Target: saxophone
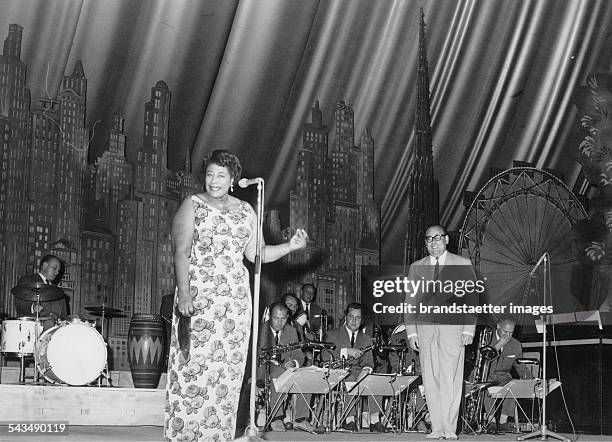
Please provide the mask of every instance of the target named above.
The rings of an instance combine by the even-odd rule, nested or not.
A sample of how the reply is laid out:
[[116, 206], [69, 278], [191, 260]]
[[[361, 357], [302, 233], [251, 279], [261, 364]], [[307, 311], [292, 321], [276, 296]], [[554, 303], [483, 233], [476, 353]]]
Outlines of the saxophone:
[[[327, 331], [328, 317], [326, 310], [322, 309], [320, 316], [320, 326], [318, 330], [316, 335], [319, 342], [323, 342]], [[316, 347], [313, 351], [313, 365], [317, 366], [321, 366], [322, 364], [321, 349]], [[308, 332], [311, 333], [308, 323], [304, 326]]]
[[466, 418], [464, 422], [466, 428], [463, 431], [473, 431], [474, 428], [482, 432], [485, 423], [483, 418], [485, 389], [481, 384], [487, 381], [491, 361], [495, 359], [498, 355], [498, 351], [490, 345], [493, 334], [493, 328], [489, 326], [485, 326], [480, 333], [476, 352], [475, 365], [472, 378], [470, 382], [472, 386], [470, 391], [466, 393], [466, 401], [465, 408]]
[[[322, 366], [323, 368], [336, 369], [345, 369], [350, 367], [352, 361], [358, 359], [351, 356], [347, 358], [342, 357], [342, 358], [336, 360], [328, 361], [324, 362]], [[373, 350], [376, 346], [376, 344], [360, 349], [363, 353]]]
[[308, 344], [305, 342], [296, 342], [298, 343], [293, 343], [282, 346], [275, 346], [261, 349], [260, 364], [270, 362], [275, 365], [279, 365], [283, 362], [281, 358], [281, 355], [286, 352], [291, 351], [295, 349], [300, 349], [306, 346]]

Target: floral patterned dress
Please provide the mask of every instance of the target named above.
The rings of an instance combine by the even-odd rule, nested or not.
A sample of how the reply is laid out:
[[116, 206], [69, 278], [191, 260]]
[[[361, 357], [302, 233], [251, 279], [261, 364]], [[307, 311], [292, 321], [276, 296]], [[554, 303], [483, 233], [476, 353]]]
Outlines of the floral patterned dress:
[[191, 197], [194, 206], [195, 226], [189, 262], [190, 290], [194, 302], [195, 314], [190, 318], [189, 353], [180, 351], [178, 337], [178, 318], [173, 315], [169, 360], [165, 415], [165, 440], [198, 441], [212, 441], [233, 440], [235, 433], [236, 419], [250, 336], [252, 305], [248, 272], [243, 263], [243, 253], [252, 233], [251, 223], [255, 214], [249, 203], [241, 202], [239, 208], [231, 211], [222, 211], [206, 203], [195, 195]]

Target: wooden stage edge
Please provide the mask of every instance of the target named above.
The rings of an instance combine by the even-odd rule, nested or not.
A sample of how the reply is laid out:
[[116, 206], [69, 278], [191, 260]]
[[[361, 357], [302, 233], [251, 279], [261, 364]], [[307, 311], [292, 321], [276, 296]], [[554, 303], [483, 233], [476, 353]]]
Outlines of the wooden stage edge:
[[[47, 383], [43, 385], [32, 383], [31, 379], [26, 379], [26, 384], [19, 384], [15, 382], [5, 383], [14, 376], [6, 376], [11, 369], [3, 366], [2, 382], [0, 386], [0, 416], [2, 421], [66, 421], [69, 425], [126, 426], [146, 425], [155, 426], [163, 426], [164, 422], [165, 389], [133, 388], [129, 372], [110, 372], [114, 387], [80, 386], [72, 386]], [[165, 387], [165, 375], [160, 381], [160, 386]]]

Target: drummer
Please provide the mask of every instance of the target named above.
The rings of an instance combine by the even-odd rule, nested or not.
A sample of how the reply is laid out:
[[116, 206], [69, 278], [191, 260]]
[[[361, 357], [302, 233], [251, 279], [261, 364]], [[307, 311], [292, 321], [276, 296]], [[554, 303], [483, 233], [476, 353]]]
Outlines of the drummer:
[[[39, 302], [21, 299], [14, 295], [15, 308], [17, 316], [35, 316], [37, 311], [40, 318], [44, 318], [44, 330], [52, 326], [57, 318], [65, 319], [68, 314], [68, 298], [64, 295], [58, 299], [46, 301], [43, 293]], [[54, 255], [49, 254], [44, 256], [40, 261], [38, 272], [21, 277], [18, 282], [18, 286], [36, 283], [50, 284], [55, 286], [62, 266], [61, 260]]]

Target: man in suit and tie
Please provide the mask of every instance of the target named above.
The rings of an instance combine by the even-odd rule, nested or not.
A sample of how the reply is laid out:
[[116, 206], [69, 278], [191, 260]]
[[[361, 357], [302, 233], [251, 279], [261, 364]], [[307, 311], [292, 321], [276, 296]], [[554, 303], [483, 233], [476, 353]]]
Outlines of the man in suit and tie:
[[[345, 323], [338, 328], [330, 331], [326, 339], [337, 346], [331, 352], [335, 360], [346, 358], [345, 366], [350, 369], [350, 375], [344, 380], [349, 381], [356, 381], [373, 372], [374, 363], [372, 351], [374, 343], [371, 337], [362, 330], [364, 305], [354, 302], [348, 305], [345, 311]], [[369, 429], [373, 432], [385, 432], [384, 426], [379, 419], [379, 409], [372, 397], [368, 397], [369, 421]], [[355, 421], [355, 414], [351, 414], [346, 419], [343, 426], [346, 430], [357, 431], [357, 425]]]
[[[434, 317], [425, 318], [406, 314], [405, 321], [408, 343], [413, 350], [418, 351], [426, 400], [430, 415], [432, 432], [425, 437], [433, 439], [457, 439], [456, 430], [459, 411], [462, 395], [465, 346], [471, 344], [475, 330], [475, 322], [471, 318], [462, 318], [460, 323]], [[475, 279], [470, 260], [446, 251], [449, 238], [444, 228], [437, 224], [428, 228], [425, 235], [425, 242], [429, 256], [415, 262], [410, 267], [408, 279], [414, 281], [422, 280], [424, 274], [428, 280], [438, 281], [443, 278], [444, 266], [450, 266], [449, 271], [455, 266], [469, 266], [470, 275]], [[438, 303], [449, 295], [440, 293], [428, 294], [430, 299]], [[414, 305], [414, 294], [406, 293], [406, 303]]]
[[312, 340], [314, 339], [318, 339], [318, 332], [321, 326], [321, 318], [322, 308], [317, 304], [315, 302], [317, 291], [316, 287], [311, 283], [304, 283], [300, 293], [300, 301], [302, 306], [302, 310], [306, 315], [307, 322], [305, 327], [308, 339]]
[[[288, 324], [289, 313], [289, 309], [283, 302], [275, 302], [269, 307], [270, 315], [270, 319], [265, 321], [261, 329], [260, 336], [258, 343], [260, 356], [263, 349], [270, 349], [273, 347], [280, 347], [298, 343], [298, 337], [297, 332], [294, 327]], [[273, 363], [269, 363], [270, 387], [270, 407], [273, 408], [277, 401], [280, 395], [275, 389], [273, 380], [282, 374], [289, 368], [298, 367], [298, 360], [302, 354], [299, 347], [286, 352], [280, 353], [280, 361], [273, 361]], [[284, 414], [285, 408], [282, 404], [275, 414], [274, 419], [271, 423], [271, 427], [273, 431], [283, 431], [294, 428], [286, 415], [284, 423], [282, 417]], [[265, 380], [265, 365], [260, 361], [257, 376], [260, 384]]]
[[[17, 316], [31, 316], [36, 315], [37, 310], [39, 317], [52, 317], [51, 323], [57, 318], [64, 318], [68, 315], [67, 298], [65, 295], [60, 298], [52, 301], [41, 301], [38, 305], [36, 302], [28, 301], [15, 297], [14, 300]], [[18, 282], [18, 285], [24, 285], [34, 283], [39, 283], [56, 285], [56, 280], [60, 272], [62, 264], [60, 259], [53, 255], [46, 255], [40, 260], [38, 272], [21, 277]], [[46, 329], [48, 324], [44, 323]]]
[[[503, 386], [513, 379], [512, 373], [513, 368], [520, 379], [533, 379], [533, 374], [525, 365], [517, 362], [517, 359], [522, 358], [522, 346], [520, 342], [512, 336], [515, 330], [516, 322], [512, 317], [502, 317], [497, 324], [496, 331], [491, 340], [490, 345], [498, 352], [498, 356], [490, 362], [487, 381], [496, 381], [498, 386]], [[503, 431], [513, 431], [514, 429], [507, 425], [508, 416], [513, 415], [515, 402], [513, 398], [508, 398], [503, 401], [499, 422]], [[486, 396], [485, 406], [491, 406], [492, 400]]]

